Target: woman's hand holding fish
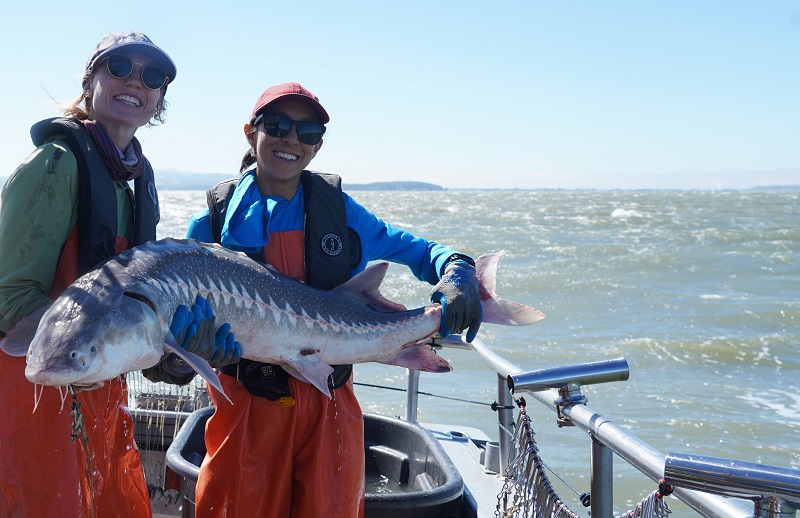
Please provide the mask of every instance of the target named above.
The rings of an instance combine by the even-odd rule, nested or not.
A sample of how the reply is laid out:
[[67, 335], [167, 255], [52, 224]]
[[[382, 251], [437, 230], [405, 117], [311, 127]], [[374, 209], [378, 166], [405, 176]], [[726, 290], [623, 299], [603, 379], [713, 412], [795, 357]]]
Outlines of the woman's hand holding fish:
[[431, 296], [431, 301], [440, 303], [442, 307], [442, 318], [440, 328], [440, 334], [443, 338], [452, 333], [459, 333], [468, 328], [467, 341], [471, 342], [475, 337], [481, 324], [481, 306], [475, 267], [462, 259], [449, 261], [439, 282], [433, 289]]
[[[240, 343], [235, 341], [235, 336], [230, 330], [230, 324], [225, 323], [215, 330], [215, 317], [208, 301], [202, 297], [198, 295], [191, 309], [183, 305], [179, 306], [173, 318], [170, 330], [178, 343], [186, 350], [208, 361], [212, 367], [219, 368], [238, 362], [241, 358], [242, 353]], [[170, 374], [177, 377], [183, 377], [193, 372], [192, 368], [175, 354], [171, 354], [164, 362], [164, 368]]]

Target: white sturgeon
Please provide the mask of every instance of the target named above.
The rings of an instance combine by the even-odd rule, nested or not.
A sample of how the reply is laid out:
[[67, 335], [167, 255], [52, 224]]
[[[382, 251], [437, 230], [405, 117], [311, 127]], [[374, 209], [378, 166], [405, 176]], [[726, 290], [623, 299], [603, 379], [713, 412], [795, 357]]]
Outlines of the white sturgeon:
[[[43, 314], [31, 342], [30, 334], [39, 315], [30, 315], [14, 328], [0, 345], [9, 354], [20, 356], [28, 353], [26, 375], [32, 383], [55, 386], [90, 386], [125, 373], [154, 366], [166, 351], [178, 353], [210, 383], [221, 390], [216, 375], [206, 361], [183, 351], [170, 334], [169, 326], [178, 305], [191, 306], [198, 294], [209, 301], [218, 322], [229, 322], [246, 359], [282, 365], [293, 377], [309, 382], [330, 397], [327, 381], [332, 365], [377, 362], [431, 372], [448, 372], [453, 367], [423, 342], [438, 332], [442, 306], [435, 304], [410, 310], [383, 297], [378, 290], [389, 264], [377, 263], [337, 288], [327, 291], [313, 288], [219, 245], [189, 240], [166, 239], [150, 242], [121, 253], [75, 281]], [[497, 263], [502, 252], [482, 256], [475, 262], [481, 291], [483, 321], [508, 325], [530, 325], [545, 317], [538, 310], [499, 298], [494, 292]]]

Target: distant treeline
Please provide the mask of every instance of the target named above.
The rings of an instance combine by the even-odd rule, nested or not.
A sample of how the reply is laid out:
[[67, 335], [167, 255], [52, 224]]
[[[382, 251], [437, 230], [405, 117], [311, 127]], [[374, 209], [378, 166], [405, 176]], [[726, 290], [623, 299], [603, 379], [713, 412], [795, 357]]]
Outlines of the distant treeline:
[[392, 182], [377, 182], [365, 184], [355, 184], [343, 183], [343, 189], [346, 191], [366, 190], [373, 191], [381, 191], [385, 190], [394, 191], [442, 191], [446, 189], [441, 186], [424, 182], [410, 181], [394, 181]]
[[773, 185], [769, 186], [756, 186], [747, 190], [754, 191], [769, 191], [773, 192], [778, 191], [796, 191], [800, 190], [800, 185]]

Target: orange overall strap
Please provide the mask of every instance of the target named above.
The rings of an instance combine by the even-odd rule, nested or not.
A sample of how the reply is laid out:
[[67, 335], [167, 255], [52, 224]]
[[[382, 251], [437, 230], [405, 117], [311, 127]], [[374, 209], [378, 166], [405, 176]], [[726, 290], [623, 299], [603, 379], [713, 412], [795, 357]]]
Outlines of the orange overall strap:
[[[76, 225], [68, 236], [63, 246], [52, 284], [49, 292], [49, 296], [54, 299], [68, 287], [74, 280], [78, 278], [78, 248], [79, 244], [78, 235], [78, 226]], [[118, 254], [130, 248], [130, 241], [118, 235], [115, 242], [115, 253]]]

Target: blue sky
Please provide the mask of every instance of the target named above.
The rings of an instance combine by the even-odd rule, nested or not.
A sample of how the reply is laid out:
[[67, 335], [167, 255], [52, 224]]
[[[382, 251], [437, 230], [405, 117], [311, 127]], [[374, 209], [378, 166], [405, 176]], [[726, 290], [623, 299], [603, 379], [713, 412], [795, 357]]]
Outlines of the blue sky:
[[800, 2], [789, 0], [506, 1], [502, 2], [426, 1], [183, 2], [171, 1], [123, 3], [86, 1], [72, 4], [47, 0], [6, 5], [0, 25], [4, 72], [0, 89], [8, 117], [0, 129], [0, 176], [8, 176], [31, 151], [28, 128], [39, 119], [60, 115], [50, 100], [70, 100], [78, 95], [85, 60], [99, 39], [110, 31], [135, 30], [144, 32], [173, 57], [179, 72], [166, 97], [170, 104], [166, 125], [138, 131], [146, 155], [156, 168], [235, 175], [246, 144], [241, 130], [259, 94], [269, 85], [296, 80], [316, 93], [332, 117], [325, 143], [310, 168], [342, 175], [347, 183], [406, 180], [426, 181], [452, 188], [624, 188], [735, 189], [770, 184], [800, 184]]

